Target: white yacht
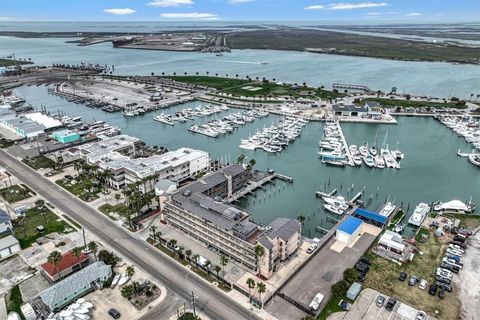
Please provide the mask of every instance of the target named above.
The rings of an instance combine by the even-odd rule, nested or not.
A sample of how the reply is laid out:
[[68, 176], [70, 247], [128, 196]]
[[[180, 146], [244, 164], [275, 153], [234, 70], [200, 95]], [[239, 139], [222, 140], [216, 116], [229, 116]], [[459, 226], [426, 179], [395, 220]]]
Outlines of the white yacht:
[[323, 204], [323, 205], [326, 210], [330, 212], [335, 214], [340, 215], [344, 214], [345, 210], [343, 210], [339, 207], [338, 206], [326, 203]]
[[154, 117], [154, 120], [165, 124], [173, 126], [174, 124], [172, 117], [168, 115], [161, 113], [163, 114], [158, 115]]
[[424, 203], [420, 203], [415, 209], [408, 221], [409, 224], [416, 226], [420, 226], [423, 222], [430, 210], [430, 206], [428, 204]]

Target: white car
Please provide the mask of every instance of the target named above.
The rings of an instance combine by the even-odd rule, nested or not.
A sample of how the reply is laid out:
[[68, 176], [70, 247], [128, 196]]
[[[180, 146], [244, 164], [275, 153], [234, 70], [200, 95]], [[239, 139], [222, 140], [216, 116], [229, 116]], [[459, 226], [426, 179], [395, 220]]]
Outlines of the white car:
[[319, 307], [324, 298], [324, 295], [320, 293], [317, 293], [317, 294], [312, 301], [309, 306], [310, 309], [315, 311], [318, 310]]
[[441, 270], [437, 270], [437, 271], [436, 275], [450, 280], [454, 277], [453, 276], [450, 272], [449, 270], [443, 269]]
[[442, 261], [443, 262], [454, 266], [460, 269], [464, 268], [463, 267], [463, 265], [458, 263], [456, 260], [448, 258], [443, 258]]
[[312, 253], [317, 249], [318, 245], [317, 244], [313, 244], [311, 245], [307, 248], [306, 252], [310, 254], [311, 253]]
[[426, 289], [428, 283], [427, 282], [425, 279], [422, 279], [419, 284], [419, 288], [422, 290]]
[[449, 248], [448, 250], [447, 248], [447, 253], [452, 255], [461, 256], [463, 255], [463, 252], [458, 250]]
[[449, 244], [448, 248], [449, 247], [451, 249], [461, 251], [463, 254], [465, 250], [461, 247], [457, 245], [453, 244]]

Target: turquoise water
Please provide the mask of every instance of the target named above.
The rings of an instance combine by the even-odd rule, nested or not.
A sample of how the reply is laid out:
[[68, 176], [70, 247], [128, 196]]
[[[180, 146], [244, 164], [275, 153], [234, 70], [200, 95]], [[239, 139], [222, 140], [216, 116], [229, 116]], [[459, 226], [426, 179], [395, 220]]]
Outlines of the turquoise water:
[[[284, 151], [278, 154], [271, 154], [261, 151], [243, 151], [238, 148], [240, 140], [256, 130], [279, 118], [273, 115], [246, 125], [231, 134], [214, 139], [186, 131], [188, 124], [177, 124], [173, 127], [153, 121], [154, 113], [132, 118], [124, 117], [119, 113], [110, 114], [99, 110], [68, 102], [58, 97], [48, 95], [46, 87], [24, 87], [16, 89], [16, 93], [37, 106], [43, 105], [52, 112], [61, 110], [71, 115], [80, 115], [86, 120], [104, 120], [121, 128], [123, 133], [135, 136], [152, 145], [162, 145], [172, 149], [184, 146], [206, 150], [215, 158], [221, 157], [235, 159], [242, 152], [249, 158], [256, 158], [258, 169], [272, 168], [287, 175], [294, 177], [294, 183], [290, 184], [280, 181], [266, 186], [264, 190], [258, 192], [256, 198], [250, 197], [242, 201], [241, 205], [246, 207], [257, 221], [267, 223], [277, 216], [297, 217], [300, 213], [306, 215], [305, 234], [313, 237], [321, 235], [314, 231], [316, 226], [328, 228], [333, 224], [332, 216], [322, 210], [322, 202], [315, 197], [315, 191], [337, 188], [341, 194], [352, 196], [359, 191], [365, 190], [364, 200], [370, 203], [369, 208], [374, 210], [388, 198], [398, 204], [403, 202], [405, 209], [410, 204], [410, 214], [418, 202], [446, 201], [456, 198], [466, 201], [471, 195], [476, 203], [480, 202], [480, 177], [478, 168], [470, 164], [467, 160], [456, 155], [457, 149], [469, 150], [464, 140], [432, 118], [398, 118], [399, 125], [341, 124], [349, 144], [373, 143], [377, 129], [379, 133], [379, 143], [381, 144], [388, 129], [387, 143], [393, 148], [399, 147], [405, 154], [405, 159], [401, 162], [402, 170], [385, 169], [381, 170], [368, 168], [364, 166], [357, 168], [335, 168], [322, 165], [317, 157], [318, 143], [323, 127], [323, 123], [310, 123], [305, 127], [301, 136]], [[166, 112], [172, 113], [178, 109], [195, 106], [200, 103], [195, 102], [171, 108]]]
[[[368, 85], [371, 89], [388, 91], [394, 86], [401, 92], [423, 95], [445, 97], [454, 96], [469, 98], [471, 93], [480, 94], [480, 65], [457, 65], [445, 63], [396, 61], [359, 57], [353, 57], [302, 52], [282, 52], [271, 50], [236, 50], [219, 58], [214, 55], [191, 52], [172, 52], [125, 49], [113, 49], [109, 42], [91, 46], [79, 47], [72, 43], [65, 43], [66, 39], [51, 39], [47, 38], [25, 39], [10, 37], [0, 37], [0, 57], [14, 53], [21, 58], [31, 58], [38, 64], [67, 63], [76, 64], [82, 61], [111, 65], [115, 65], [115, 72], [119, 74], [139, 75], [169, 73], [184, 74], [205, 73], [234, 76], [238, 74], [243, 76], [274, 78], [278, 81], [304, 83], [315, 86], [325, 85], [329, 89], [332, 84], [338, 82]], [[269, 62], [262, 66], [261, 62]]]

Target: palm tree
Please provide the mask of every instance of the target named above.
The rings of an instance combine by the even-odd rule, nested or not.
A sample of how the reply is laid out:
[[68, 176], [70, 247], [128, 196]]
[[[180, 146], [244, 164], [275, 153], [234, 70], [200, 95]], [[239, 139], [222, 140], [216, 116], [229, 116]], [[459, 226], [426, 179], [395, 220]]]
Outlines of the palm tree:
[[96, 254], [98, 249], [98, 244], [96, 243], [98, 242], [92, 241], [90, 242], [89, 242], [87, 246], [90, 251], [94, 254], [95, 260], [97, 260], [97, 258]]
[[246, 156], [242, 153], [243, 154], [240, 154], [237, 160], [238, 163], [243, 163], [244, 159], [245, 161]]
[[119, 199], [120, 201], [121, 195], [117, 193], [116, 193], [115, 196], [117, 206], [118, 204]]
[[256, 285], [256, 283], [254, 279], [252, 278], [248, 278], [246, 281], [246, 283], [249, 289], [249, 298], [251, 298], [251, 289], [254, 289]]
[[250, 169], [252, 169], [255, 164], [256, 164], [256, 160], [252, 158], [251, 160], [250, 158], [248, 165], [246, 166]]
[[129, 299], [133, 292], [133, 286], [131, 285], [127, 285], [123, 287], [122, 286], [121, 293], [122, 297]]
[[220, 279], [219, 274], [219, 273], [222, 269], [219, 265], [215, 265], [213, 268], [213, 269], [216, 273], [217, 277], [217, 279]]
[[199, 254], [194, 254], [193, 257], [194, 262], [197, 269], [198, 269], [198, 260], [200, 256]]
[[133, 266], [128, 266], [126, 269], [126, 273], [127, 277], [131, 279], [134, 275], [135, 274], [135, 270]]
[[185, 254], [188, 260], [190, 261], [190, 258], [192, 254], [192, 251], [189, 249], [188, 248], [185, 252]]
[[[71, 251], [73, 256], [78, 260], [79, 260], [83, 253], [83, 248], [81, 247], [74, 247]], [[82, 269], [82, 265], [80, 262], [80, 266]]]
[[[60, 252], [58, 251], [54, 251], [50, 253], [47, 259], [47, 262], [53, 264], [55, 267], [56, 274], [60, 273], [59, 272], [58, 267], [60, 263], [62, 260], [62, 256]], [[60, 276], [61, 278], [61, 275]]]
[[297, 219], [301, 224], [303, 228], [303, 225], [305, 221], [305, 219], [306, 219], [304, 215], [303, 216], [302, 214], [298, 216]]
[[152, 238], [155, 243], [156, 241], [156, 233], [157, 227], [154, 225], [152, 225], [149, 229], [150, 233], [150, 237]]
[[223, 279], [225, 276], [225, 267], [228, 263], [229, 261], [228, 257], [227, 257], [223, 255], [221, 255], [220, 259], [220, 263], [223, 267]]
[[259, 294], [259, 301], [261, 305], [262, 309], [263, 308], [263, 304], [261, 298], [261, 294], [266, 292], [266, 286], [265, 284], [261, 282], [257, 282], [257, 290]]

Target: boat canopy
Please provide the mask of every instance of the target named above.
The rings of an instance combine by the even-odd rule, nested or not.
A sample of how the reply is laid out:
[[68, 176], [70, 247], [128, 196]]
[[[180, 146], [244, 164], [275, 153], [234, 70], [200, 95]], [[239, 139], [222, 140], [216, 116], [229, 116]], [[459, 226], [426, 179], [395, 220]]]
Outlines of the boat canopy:
[[470, 208], [460, 200], [453, 200], [448, 202], [440, 204], [441, 205], [436, 206], [436, 209], [438, 209], [438, 211], [470, 211]]

